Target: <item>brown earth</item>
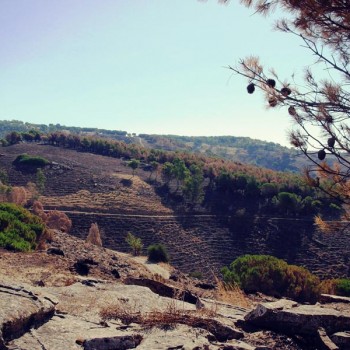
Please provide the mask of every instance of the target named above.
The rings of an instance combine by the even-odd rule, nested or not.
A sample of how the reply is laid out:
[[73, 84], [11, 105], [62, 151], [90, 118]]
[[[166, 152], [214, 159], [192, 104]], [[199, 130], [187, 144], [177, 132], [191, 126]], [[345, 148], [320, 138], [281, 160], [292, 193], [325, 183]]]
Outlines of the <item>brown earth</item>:
[[166, 197], [159, 196], [153, 186], [147, 182], [150, 173], [139, 169], [133, 178], [130, 170], [122, 160], [45, 145], [31, 144], [20, 144], [2, 149], [1, 166], [9, 171], [10, 184], [24, 185], [29, 181], [35, 181], [35, 173], [30, 173], [14, 168], [12, 162], [18, 154], [25, 153], [42, 156], [55, 163], [44, 169], [47, 180], [45, 192], [40, 198], [46, 209], [66, 210], [73, 223], [71, 234], [84, 239], [92, 222], [97, 222], [102, 231], [102, 237], [105, 247], [125, 252], [130, 250], [124, 239], [129, 231], [142, 239], [145, 247], [153, 243], [164, 243], [168, 248], [173, 265], [185, 272], [201, 271], [207, 277], [218, 274], [221, 267], [230, 263], [237, 257], [244, 254], [270, 254], [284, 259], [290, 263], [304, 266], [321, 277], [350, 277], [349, 261], [350, 241], [350, 231], [346, 230], [325, 234], [315, 231], [312, 221], [292, 219], [266, 218], [249, 218], [244, 221], [232, 222], [230, 217], [211, 215], [207, 213], [183, 215], [171, 207]]

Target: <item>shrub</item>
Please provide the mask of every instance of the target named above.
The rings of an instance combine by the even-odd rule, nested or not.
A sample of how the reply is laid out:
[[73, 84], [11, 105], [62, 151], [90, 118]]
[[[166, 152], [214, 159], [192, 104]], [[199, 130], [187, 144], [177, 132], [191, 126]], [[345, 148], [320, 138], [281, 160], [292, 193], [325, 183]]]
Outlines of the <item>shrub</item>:
[[247, 292], [261, 292], [278, 297], [283, 296], [289, 297], [301, 301], [316, 301], [319, 294], [319, 279], [304, 268], [288, 264], [284, 261], [268, 255], [246, 255], [236, 259], [229, 267], [223, 267], [222, 272], [225, 282], [230, 283], [237, 283]]
[[148, 255], [148, 260], [151, 262], [169, 262], [169, 258], [168, 253], [165, 246], [161, 244], [152, 244], [154, 245], [150, 245], [147, 249]]
[[350, 297], [350, 279], [328, 279], [321, 282], [320, 287], [322, 293], [331, 294]]
[[22, 207], [11, 203], [0, 203], [0, 246], [10, 250], [21, 251], [29, 251], [36, 248], [36, 243], [45, 229], [45, 227], [40, 218], [32, 214]]
[[9, 184], [8, 183], [8, 175], [6, 170], [2, 169], [0, 171], [0, 182], [5, 185]]
[[128, 232], [127, 236], [125, 239], [128, 244], [132, 250], [134, 256], [140, 255], [141, 251], [143, 247], [143, 244], [141, 239], [135, 236], [130, 232]]
[[202, 279], [203, 277], [203, 276], [202, 272], [198, 271], [193, 271], [189, 273], [189, 277], [193, 278]]
[[43, 167], [51, 163], [46, 159], [42, 157], [38, 156], [33, 156], [26, 154], [22, 154], [18, 156], [17, 157], [13, 162], [14, 165], [20, 165], [34, 167]]
[[12, 187], [10, 193], [9, 191], [8, 201], [12, 203], [14, 203], [18, 205], [25, 205], [27, 202], [27, 192], [25, 188], [21, 186], [22, 187], [19, 187], [15, 186], [17, 187]]
[[65, 213], [56, 210], [52, 210], [52, 211], [47, 212], [45, 222], [48, 227], [52, 229], [55, 229], [60, 230], [67, 233], [71, 230], [72, 222]]
[[350, 279], [339, 279], [338, 281], [337, 279], [336, 289], [335, 291], [337, 295], [350, 297]]
[[92, 223], [90, 228], [89, 231], [88, 235], [86, 239], [86, 242], [102, 247], [102, 242], [100, 234], [100, 231], [98, 226], [97, 223]]

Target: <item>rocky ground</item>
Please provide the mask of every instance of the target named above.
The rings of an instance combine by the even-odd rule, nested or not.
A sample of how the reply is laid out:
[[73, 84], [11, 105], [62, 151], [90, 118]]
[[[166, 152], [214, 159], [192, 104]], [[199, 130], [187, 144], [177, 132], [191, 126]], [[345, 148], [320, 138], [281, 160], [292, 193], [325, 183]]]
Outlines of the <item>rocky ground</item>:
[[164, 350], [186, 349], [191, 350], [231, 350], [235, 349], [258, 350], [278, 349], [285, 350], [314, 349], [349, 349], [350, 329], [350, 300], [324, 297], [324, 305], [300, 305], [289, 300], [269, 301], [263, 297], [248, 298], [238, 291], [222, 292], [220, 286], [189, 278], [168, 266], [150, 264], [143, 258], [137, 258], [91, 245], [69, 235], [57, 231], [51, 244], [44, 251], [31, 253], [0, 252], [0, 349], [23, 350], [125, 349]]

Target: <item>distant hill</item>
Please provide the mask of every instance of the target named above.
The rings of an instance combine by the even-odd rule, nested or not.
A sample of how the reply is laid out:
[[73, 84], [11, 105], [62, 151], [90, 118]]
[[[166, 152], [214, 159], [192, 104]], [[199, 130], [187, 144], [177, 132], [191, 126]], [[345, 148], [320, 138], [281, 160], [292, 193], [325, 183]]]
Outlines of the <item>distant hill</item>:
[[143, 141], [143, 145], [153, 148], [158, 148], [168, 150], [183, 150], [198, 153], [209, 156], [215, 156], [233, 161], [252, 164], [278, 171], [289, 171], [298, 172], [305, 164], [303, 158], [299, 156], [297, 151], [272, 142], [268, 142], [254, 139], [247, 137], [223, 136], [188, 136], [166, 135], [156, 135], [140, 134], [139, 137]]
[[143, 134], [127, 133], [127, 131], [102, 129], [96, 128], [74, 127], [57, 124], [42, 124], [24, 123], [16, 120], [8, 121], [4, 120], [0, 122], [0, 138], [2, 138], [11, 131], [26, 132], [34, 129], [45, 133], [59, 131], [65, 131], [78, 134], [85, 134], [103, 137], [110, 138], [128, 143], [133, 143], [148, 148], [176, 151], [178, 150], [197, 153], [208, 156], [213, 156], [238, 162], [256, 165], [279, 171], [286, 171], [299, 172], [305, 165], [305, 159], [298, 155], [297, 151], [272, 142], [268, 142], [254, 139], [247, 137], [223, 136], [200, 136], [196, 137], [192, 136], [165, 135]]

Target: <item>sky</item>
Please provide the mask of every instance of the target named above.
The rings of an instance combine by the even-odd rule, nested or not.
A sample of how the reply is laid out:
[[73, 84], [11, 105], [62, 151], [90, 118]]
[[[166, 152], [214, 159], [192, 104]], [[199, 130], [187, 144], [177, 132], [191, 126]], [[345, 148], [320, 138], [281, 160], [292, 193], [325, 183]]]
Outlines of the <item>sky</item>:
[[239, 59], [256, 54], [267, 67], [274, 67], [282, 78], [288, 78], [294, 73], [302, 75], [304, 67], [311, 62], [310, 54], [302, 47], [299, 40], [287, 34], [273, 30], [273, 19], [267, 19], [240, 5], [238, 1], [233, 1], [228, 5], [221, 5], [216, 1], [175, 0], [0, 0], [0, 120], [14, 119], [33, 123], [104, 128], [139, 133], [218, 136], [223, 135], [244, 136], [288, 145], [287, 131], [293, 126], [285, 109], [267, 109], [262, 94], [249, 95], [246, 91], [247, 80], [233, 73], [226, 67], [238, 65]]

